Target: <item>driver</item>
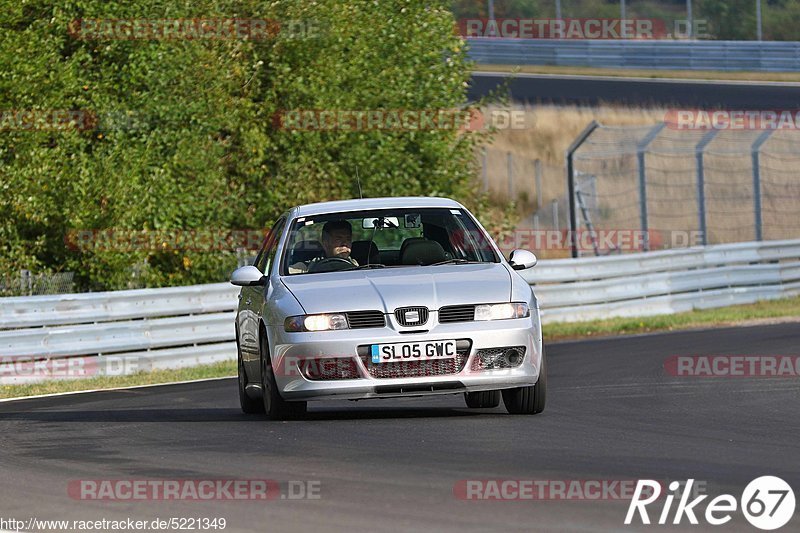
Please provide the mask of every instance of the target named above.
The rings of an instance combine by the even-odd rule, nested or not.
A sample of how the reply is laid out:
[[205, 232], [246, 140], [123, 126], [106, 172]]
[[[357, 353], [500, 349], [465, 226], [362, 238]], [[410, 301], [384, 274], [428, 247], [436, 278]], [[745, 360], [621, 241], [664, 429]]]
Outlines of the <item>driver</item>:
[[305, 273], [309, 271], [313, 264], [329, 258], [339, 258], [351, 262], [354, 266], [358, 266], [358, 262], [350, 256], [352, 244], [352, 226], [347, 220], [333, 220], [325, 223], [322, 229], [321, 242], [326, 257], [316, 258], [306, 262], [299, 262], [294, 264], [289, 267], [289, 274]]

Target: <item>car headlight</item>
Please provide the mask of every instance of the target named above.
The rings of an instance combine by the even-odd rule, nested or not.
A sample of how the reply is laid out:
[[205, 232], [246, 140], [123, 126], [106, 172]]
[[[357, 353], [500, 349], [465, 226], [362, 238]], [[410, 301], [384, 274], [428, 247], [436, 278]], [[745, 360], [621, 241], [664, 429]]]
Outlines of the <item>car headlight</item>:
[[507, 319], [524, 318], [530, 316], [528, 304], [523, 303], [505, 303], [501, 304], [491, 304], [477, 305], [475, 308], [474, 320], [479, 321], [483, 321]]
[[285, 320], [285, 331], [290, 332], [323, 331], [348, 329], [347, 319], [345, 315], [337, 313], [338, 314], [326, 314], [304, 315], [289, 317]]

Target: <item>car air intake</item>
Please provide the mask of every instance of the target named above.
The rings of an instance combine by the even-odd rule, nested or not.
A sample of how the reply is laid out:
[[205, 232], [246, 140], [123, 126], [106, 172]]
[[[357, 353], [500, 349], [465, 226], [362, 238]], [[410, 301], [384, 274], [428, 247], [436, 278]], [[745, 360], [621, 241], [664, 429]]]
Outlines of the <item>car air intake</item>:
[[475, 313], [475, 305], [463, 305], [461, 306], [454, 306], [444, 307], [439, 310], [439, 323], [445, 323], [460, 322], [473, 321]]
[[354, 311], [346, 313], [348, 324], [351, 329], [374, 328], [378, 328], [385, 327], [386, 323], [384, 314], [380, 311]]
[[524, 359], [526, 351], [526, 346], [483, 349], [478, 349], [471, 366], [471, 370], [476, 371], [481, 370], [504, 369], [519, 367]]

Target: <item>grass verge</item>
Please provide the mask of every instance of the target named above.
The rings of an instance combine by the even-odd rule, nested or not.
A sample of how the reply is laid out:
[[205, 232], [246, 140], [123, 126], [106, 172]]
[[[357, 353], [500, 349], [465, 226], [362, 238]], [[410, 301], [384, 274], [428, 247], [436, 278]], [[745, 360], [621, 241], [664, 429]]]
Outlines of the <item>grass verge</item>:
[[520, 73], [535, 74], [597, 76], [626, 77], [636, 77], [657, 79], [662, 78], [671, 78], [695, 80], [734, 81], [751, 81], [800, 82], [800, 73], [794, 72], [706, 71], [638, 69], [607, 69], [603, 68], [533, 65], [485, 65], [481, 64], [476, 66], [474, 70], [481, 72], [495, 72], [499, 73], [510, 72], [518, 68]]
[[226, 361], [203, 366], [169, 370], [157, 370], [150, 372], [142, 372], [126, 376], [105, 376], [86, 379], [66, 380], [52, 380], [40, 383], [19, 385], [6, 385], [0, 386], [0, 398], [7, 398], [91, 390], [106, 389], [185, 381], [232, 376], [236, 375], [236, 361]]
[[[544, 326], [545, 341], [568, 340], [607, 336], [614, 336], [663, 331], [669, 331], [718, 326], [740, 325], [749, 321], [782, 319], [789, 317], [800, 318], [800, 297], [790, 298], [708, 310], [700, 310], [677, 314], [635, 318], [617, 318], [584, 322], [548, 324]], [[136, 386], [233, 376], [237, 373], [235, 360], [190, 368], [137, 373], [129, 376], [101, 377], [79, 380], [55, 380], [37, 384], [0, 386], [0, 398], [20, 397], [37, 395]]]
[[649, 317], [617, 318], [582, 322], [546, 324], [543, 328], [545, 341], [582, 339], [592, 337], [625, 335], [664, 331], [682, 330], [709, 327], [720, 327], [746, 324], [750, 322], [767, 322], [778, 319], [797, 318], [800, 322], [800, 296], [786, 299], [763, 301], [754, 304], [740, 305], [714, 309], [698, 310], [670, 315], [658, 315]]

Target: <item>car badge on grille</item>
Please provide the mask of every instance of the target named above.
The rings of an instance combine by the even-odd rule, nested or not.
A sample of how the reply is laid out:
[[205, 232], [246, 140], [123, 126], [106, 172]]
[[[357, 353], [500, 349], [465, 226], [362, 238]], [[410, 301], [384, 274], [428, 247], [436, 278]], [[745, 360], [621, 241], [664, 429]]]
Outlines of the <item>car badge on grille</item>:
[[420, 322], [420, 319], [419, 312], [415, 310], [413, 311], [407, 311], [404, 313], [404, 317], [407, 323], [415, 323]]

